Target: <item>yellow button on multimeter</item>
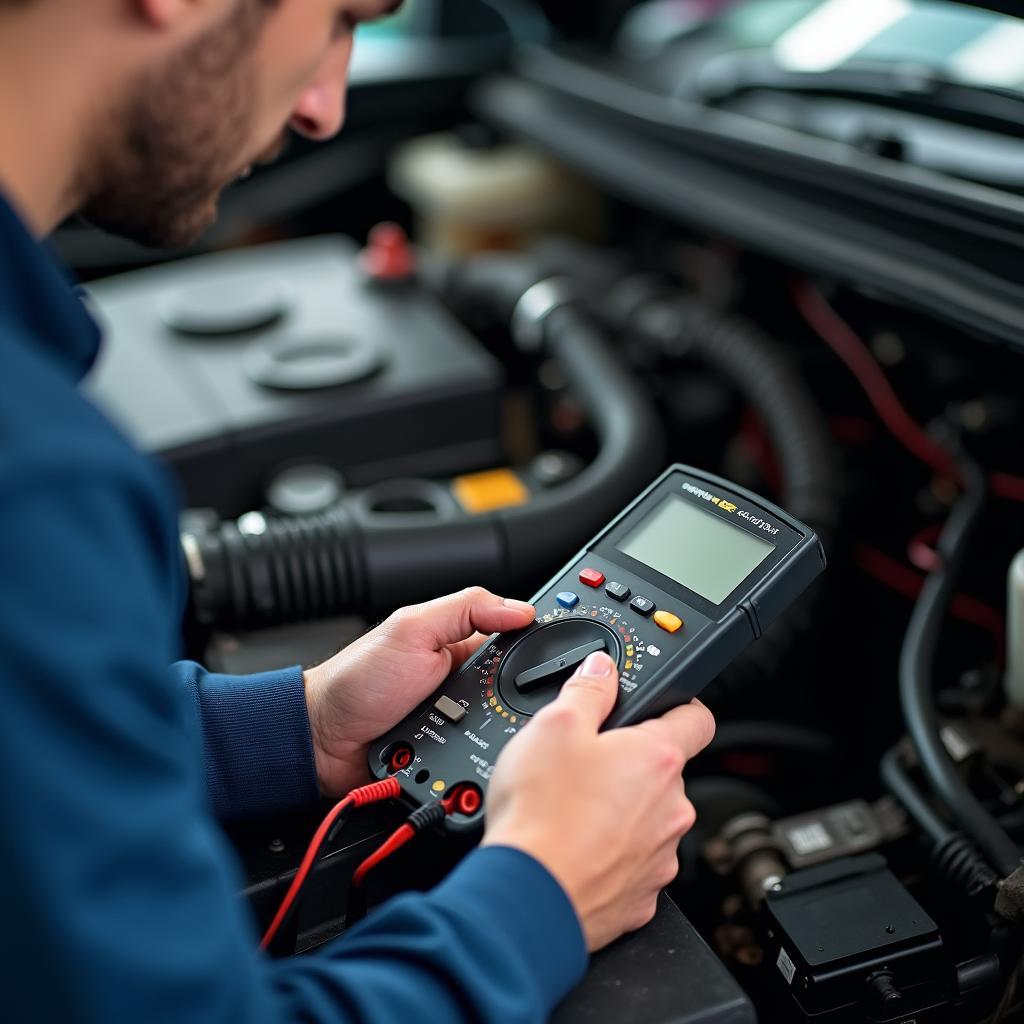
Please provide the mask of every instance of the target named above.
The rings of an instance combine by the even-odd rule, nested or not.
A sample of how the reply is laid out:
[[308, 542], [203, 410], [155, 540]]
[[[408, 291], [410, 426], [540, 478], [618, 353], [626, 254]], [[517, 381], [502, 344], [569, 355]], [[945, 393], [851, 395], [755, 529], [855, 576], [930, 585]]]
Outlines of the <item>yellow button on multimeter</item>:
[[676, 615], [666, 611], [660, 610], [655, 612], [653, 619], [658, 626], [669, 633], [676, 633], [683, 625], [683, 620]]

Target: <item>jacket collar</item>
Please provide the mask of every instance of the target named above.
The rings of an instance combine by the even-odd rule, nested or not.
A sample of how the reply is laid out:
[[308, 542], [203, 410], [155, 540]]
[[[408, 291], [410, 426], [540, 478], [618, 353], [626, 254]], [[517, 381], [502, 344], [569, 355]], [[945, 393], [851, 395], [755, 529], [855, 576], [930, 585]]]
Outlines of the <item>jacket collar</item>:
[[82, 379], [95, 362], [100, 347], [101, 333], [99, 326], [85, 308], [70, 272], [45, 245], [37, 241], [5, 197], [0, 192], [0, 323], [20, 329], [66, 369], [76, 382]]

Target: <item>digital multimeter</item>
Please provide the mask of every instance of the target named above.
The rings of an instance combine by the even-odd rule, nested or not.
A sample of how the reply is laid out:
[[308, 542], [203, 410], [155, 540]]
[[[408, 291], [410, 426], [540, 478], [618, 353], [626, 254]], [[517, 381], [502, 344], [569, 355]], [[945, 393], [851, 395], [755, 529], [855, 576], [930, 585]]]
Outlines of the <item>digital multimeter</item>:
[[686, 466], [672, 466], [626, 508], [532, 598], [538, 618], [524, 630], [491, 636], [425, 703], [370, 748], [370, 767], [378, 778], [393, 774], [410, 802], [419, 805], [471, 787], [468, 811], [448, 817], [448, 828], [467, 829], [480, 825], [486, 788], [501, 750], [548, 702], [591, 652], [605, 651], [619, 664], [620, 694], [605, 727], [622, 726], [653, 717], [692, 698], [759, 635], [825, 567], [825, 555], [815, 532], [771, 503], [729, 482]]

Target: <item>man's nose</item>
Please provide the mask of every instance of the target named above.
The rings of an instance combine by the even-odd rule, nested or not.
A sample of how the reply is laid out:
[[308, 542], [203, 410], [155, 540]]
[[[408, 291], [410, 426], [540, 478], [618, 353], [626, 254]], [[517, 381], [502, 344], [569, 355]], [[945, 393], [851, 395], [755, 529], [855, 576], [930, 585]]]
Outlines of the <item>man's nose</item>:
[[340, 131], [344, 121], [349, 68], [352, 51], [352, 40], [349, 36], [337, 46], [321, 69], [316, 81], [305, 90], [293, 112], [290, 124], [293, 130], [315, 141], [327, 141]]
[[302, 135], [315, 141], [326, 141], [333, 137], [340, 131], [344, 121], [345, 109], [345, 85], [336, 86], [318, 85], [311, 87], [303, 94], [292, 115], [290, 123], [293, 130]]

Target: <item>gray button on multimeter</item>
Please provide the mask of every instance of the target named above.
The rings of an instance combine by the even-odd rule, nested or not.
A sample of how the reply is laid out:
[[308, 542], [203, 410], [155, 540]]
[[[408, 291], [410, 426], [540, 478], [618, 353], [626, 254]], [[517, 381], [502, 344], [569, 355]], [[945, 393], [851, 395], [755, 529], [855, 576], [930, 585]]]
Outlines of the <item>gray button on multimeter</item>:
[[458, 723], [466, 716], [467, 710], [464, 706], [456, 702], [446, 695], [442, 695], [434, 704], [436, 710], [454, 724]]
[[[605, 727], [621, 726], [652, 717], [693, 697], [759, 635], [825, 567], [825, 556], [814, 532], [768, 501], [725, 480], [679, 464], [669, 469], [612, 521], [532, 598], [538, 617], [526, 630], [492, 636], [416, 711], [371, 747], [370, 768], [379, 778], [393, 773], [410, 802], [418, 805], [442, 797], [456, 786], [471, 783], [484, 793], [500, 751], [534, 714], [556, 697], [562, 684], [591, 652], [604, 651], [619, 665], [620, 695]], [[446, 819], [450, 829], [476, 827], [483, 811], [469, 818], [458, 815]]]

